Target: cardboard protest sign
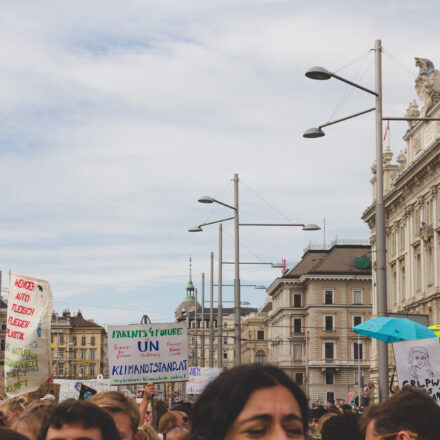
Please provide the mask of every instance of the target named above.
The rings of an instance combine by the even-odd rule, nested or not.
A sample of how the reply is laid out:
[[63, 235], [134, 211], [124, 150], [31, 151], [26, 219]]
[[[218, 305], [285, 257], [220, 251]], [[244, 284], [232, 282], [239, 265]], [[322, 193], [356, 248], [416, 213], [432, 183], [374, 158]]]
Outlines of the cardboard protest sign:
[[440, 342], [439, 338], [430, 338], [426, 339], [412, 340], [393, 343], [394, 353], [396, 364], [396, 368], [400, 387], [408, 385], [424, 388], [427, 392], [436, 402], [440, 402]]
[[186, 327], [182, 324], [174, 323], [148, 324], [117, 326], [108, 326], [108, 347], [109, 375], [112, 384], [130, 384], [152, 382], [179, 381], [188, 380], [188, 340]]
[[195, 367], [189, 367], [189, 380], [186, 385], [186, 390], [188, 394], [201, 394], [208, 383], [212, 381], [222, 372], [221, 368]]
[[59, 400], [60, 392], [60, 385], [55, 383], [50, 383], [44, 382], [36, 391], [28, 393], [28, 401], [37, 400], [39, 400], [49, 394], [54, 396], [56, 402], [60, 401]]
[[99, 393], [109, 391], [117, 391], [117, 387], [110, 385], [110, 379], [96, 379], [84, 380], [62, 379], [55, 379], [54, 382], [60, 386], [60, 390], [59, 399], [60, 402], [67, 399], [79, 399], [82, 387], [82, 386], [86, 386], [87, 388], [92, 389]]
[[13, 273], [10, 273], [9, 284], [9, 291], [5, 348], [5, 391], [8, 397], [13, 397], [37, 390], [51, 374], [50, 357], [50, 332], [52, 308], [52, 295], [49, 283], [47, 281]]

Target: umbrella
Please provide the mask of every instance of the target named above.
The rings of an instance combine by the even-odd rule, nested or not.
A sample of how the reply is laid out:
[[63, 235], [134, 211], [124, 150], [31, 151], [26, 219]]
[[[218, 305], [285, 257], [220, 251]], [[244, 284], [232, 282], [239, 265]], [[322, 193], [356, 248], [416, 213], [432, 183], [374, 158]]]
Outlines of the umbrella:
[[377, 317], [366, 321], [352, 328], [359, 334], [371, 337], [389, 343], [400, 341], [416, 339], [433, 338], [437, 337], [433, 331], [418, 323], [405, 318], [383, 317]]
[[430, 329], [439, 337], [440, 337], [440, 325], [436, 324], [438, 325], [434, 325], [427, 327]]

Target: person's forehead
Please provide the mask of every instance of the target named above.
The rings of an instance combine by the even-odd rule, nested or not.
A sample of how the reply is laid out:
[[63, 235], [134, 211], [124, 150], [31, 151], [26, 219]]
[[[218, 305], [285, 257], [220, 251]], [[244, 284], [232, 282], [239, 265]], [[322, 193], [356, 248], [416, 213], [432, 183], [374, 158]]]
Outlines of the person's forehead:
[[101, 432], [100, 428], [96, 427], [91, 427], [87, 428], [81, 423], [77, 423], [75, 424], [65, 424], [61, 426], [61, 428], [57, 429], [52, 426], [47, 430], [46, 440], [104, 440]]

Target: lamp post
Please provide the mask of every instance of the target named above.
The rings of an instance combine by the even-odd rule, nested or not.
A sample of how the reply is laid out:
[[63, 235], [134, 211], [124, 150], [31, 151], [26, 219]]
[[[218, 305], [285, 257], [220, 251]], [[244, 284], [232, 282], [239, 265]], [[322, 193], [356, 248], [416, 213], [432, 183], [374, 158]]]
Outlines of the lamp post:
[[241, 315], [240, 303], [241, 299], [240, 288], [240, 277], [239, 238], [239, 226], [300, 226], [307, 231], [313, 231], [321, 229], [318, 225], [312, 224], [308, 225], [300, 223], [283, 224], [273, 223], [239, 223], [239, 193], [238, 186], [239, 178], [236, 172], [233, 177], [234, 187], [234, 204], [230, 205], [209, 196], [203, 196], [198, 199], [198, 202], [208, 204], [213, 203], [217, 203], [233, 210], [235, 216], [198, 225], [189, 229], [189, 232], [199, 232], [203, 230], [202, 226], [218, 223], [225, 221], [234, 219], [234, 288], [235, 342], [235, 366], [241, 365], [241, 323], [240, 319]]
[[[440, 120], [440, 118], [407, 118], [382, 116], [382, 51], [381, 40], [375, 40], [375, 91], [369, 89], [329, 71], [322, 67], [313, 67], [304, 74], [309, 78], [319, 80], [327, 80], [333, 77], [375, 96], [375, 106], [365, 110], [327, 123], [307, 130], [303, 135], [306, 138], [315, 138], [324, 136], [323, 128], [370, 112], [375, 111], [376, 149], [376, 193], [375, 212], [376, 234], [376, 292], [377, 316], [387, 316], [386, 267], [386, 247], [385, 224], [385, 213], [383, 191], [383, 158], [382, 154], [383, 148], [382, 121], [387, 120], [406, 121], [411, 120], [424, 121]], [[379, 375], [379, 398], [382, 403], [388, 396], [388, 351], [386, 342], [378, 341], [378, 349], [379, 361], [378, 365]]]

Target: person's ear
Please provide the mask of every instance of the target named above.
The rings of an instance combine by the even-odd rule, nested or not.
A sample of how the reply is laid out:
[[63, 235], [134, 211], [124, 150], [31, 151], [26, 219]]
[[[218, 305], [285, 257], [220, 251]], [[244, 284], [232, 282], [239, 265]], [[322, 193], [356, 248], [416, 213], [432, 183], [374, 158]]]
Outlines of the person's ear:
[[133, 438], [133, 440], [140, 440], [141, 438], [141, 432], [138, 430]]

